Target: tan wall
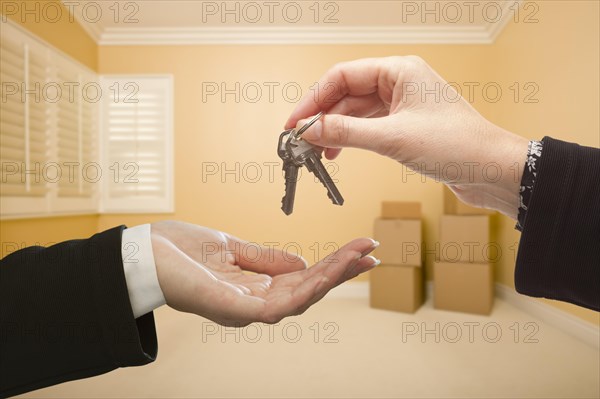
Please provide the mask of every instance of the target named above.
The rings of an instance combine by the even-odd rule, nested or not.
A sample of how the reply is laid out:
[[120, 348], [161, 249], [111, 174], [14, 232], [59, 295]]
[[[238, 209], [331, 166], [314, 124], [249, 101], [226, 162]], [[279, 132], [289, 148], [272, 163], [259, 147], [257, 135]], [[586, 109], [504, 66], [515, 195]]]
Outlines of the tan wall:
[[5, 256], [17, 250], [28, 246], [37, 245], [47, 246], [59, 242], [71, 239], [86, 238], [95, 233], [97, 228], [98, 220], [97, 215], [88, 215], [87, 216], [55, 217], [39, 219], [27, 219], [11, 221], [2, 221], [0, 224], [0, 232], [2, 247], [0, 250], [0, 258]]
[[[0, 234], [2, 245], [0, 256], [4, 256], [14, 250], [14, 245], [23, 246], [39, 244], [43, 245], [72, 238], [83, 238], [96, 233], [98, 219], [97, 215], [87, 215], [85, 216], [78, 216], [54, 218], [46, 218], [6, 221], [0, 222]], [[62, 17], [55, 22], [49, 22], [43, 18], [39, 18], [39, 22], [35, 21], [36, 16], [29, 14], [24, 19], [20, 13], [8, 17], [41, 38], [93, 70], [97, 69], [97, 59], [98, 47], [77, 22], [69, 22], [68, 10], [58, 1], [37, 1], [28, 3], [29, 10], [34, 10], [36, 6], [40, 11], [50, 3], [55, 3], [62, 11]], [[6, 2], [2, 1], [0, 5], [0, 9], [4, 9]], [[23, 2], [10, 2], [18, 4], [20, 8]], [[55, 14], [51, 14], [47, 13], [53, 20]]]
[[[487, 52], [488, 68], [493, 74], [490, 78], [499, 82], [504, 86], [510, 86], [512, 82], [520, 82], [521, 88], [527, 82], [534, 82], [539, 88], [538, 103], [515, 102], [510, 95], [490, 108], [489, 118], [496, 123], [525, 137], [539, 139], [547, 135], [556, 138], [596, 147], [600, 147], [599, 100], [599, 52], [600, 44], [599, 19], [599, 2], [588, 1], [568, 3], [547, 1], [536, 3], [541, 6], [537, 15], [538, 23], [511, 23]], [[508, 256], [502, 257], [496, 268], [496, 281], [514, 288], [514, 251], [506, 251]], [[506, 249], [518, 242], [520, 234], [514, 230], [514, 223], [505, 217], [498, 222], [498, 240]], [[600, 317], [598, 313], [561, 302], [545, 301], [596, 324], [600, 324]]]

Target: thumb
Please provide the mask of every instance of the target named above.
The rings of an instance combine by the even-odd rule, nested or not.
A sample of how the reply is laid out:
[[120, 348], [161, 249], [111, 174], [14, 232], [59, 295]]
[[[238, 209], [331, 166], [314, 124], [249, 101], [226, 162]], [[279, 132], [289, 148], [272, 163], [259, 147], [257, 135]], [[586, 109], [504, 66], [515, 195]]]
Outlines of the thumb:
[[[386, 129], [385, 118], [358, 118], [349, 116], [333, 114], [325, 115], [316, 122], [302, 134], [302, 138], [314, 145], [333, 148], [346, 147], [352, 147], [365, 149], [377, 152], [380, 152], [380, 147], [385, 141]], [[310, 119], [304, 119], [297, 122], [297, 128], [299, 128], [307, 123]]]

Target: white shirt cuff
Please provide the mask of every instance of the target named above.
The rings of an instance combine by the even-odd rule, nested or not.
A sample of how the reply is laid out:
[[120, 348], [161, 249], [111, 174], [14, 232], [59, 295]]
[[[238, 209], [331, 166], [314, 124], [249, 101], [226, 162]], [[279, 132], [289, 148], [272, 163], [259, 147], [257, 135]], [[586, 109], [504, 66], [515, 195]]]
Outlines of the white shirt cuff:
[[135, 319], [150, 312], [166, 303], [163, 293], [159, 285], [153, 253], [151, 238], [151, 224], [145, 224], [125, 229], [122, 234], [122, 257], [125, 277], [131, 305]]

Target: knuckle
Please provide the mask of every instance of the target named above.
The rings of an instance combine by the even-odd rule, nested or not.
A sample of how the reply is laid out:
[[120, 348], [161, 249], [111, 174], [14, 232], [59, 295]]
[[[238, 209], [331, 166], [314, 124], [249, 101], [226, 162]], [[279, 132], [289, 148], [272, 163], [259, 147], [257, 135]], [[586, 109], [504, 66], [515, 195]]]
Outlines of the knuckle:
[[323, 84], [324, 94], [327, 93], [327, 98], [332, 99], [337, 98], [347, 92], [348, 88], [348, 83], [346, 79], [346, 72], [351, 62], [340, 62], [335, 64], [330, 69], [326, 75], [326, 80]]
[[406, 61], [416, 66], [419, 66], [424, 64], [426, 62], [420, 56], [414, 55], [409, 55], [404, 57]]
[[387, 65], [395, 65], [400, 64], [404, 62], [405, 58], [409, 57], [411, 56], [401, 56], [395, 55], [397, 56], [390, 56], [383, 59], [383, 62]]
[[268, 313], [270, 314], [265, 314], [263, 317], [262, 322], [266, 324], [275, 324], [279, 322], [283, 319], [283, 318], [284, 317], [274, 313]]
[[407, 55], [409, 56], [404, 56], [402, 62], [404, 65], [404, 69], [411, 72], [416, 72], [420, 71], [427, 65], [425, 61], [420, 57], [415, 55]]
[[350, 129], [349, 124], [346, 118], [335, 117], [332, 122], [327, 132], [325, 133], [328, 137], [328, 141], [334, 144], [344, 146], [348, 143], [349, 133]]
[[331, 67], [331, 71], [337, 73], [343, 71], [348, 64], [348, 62], [337, 62]]

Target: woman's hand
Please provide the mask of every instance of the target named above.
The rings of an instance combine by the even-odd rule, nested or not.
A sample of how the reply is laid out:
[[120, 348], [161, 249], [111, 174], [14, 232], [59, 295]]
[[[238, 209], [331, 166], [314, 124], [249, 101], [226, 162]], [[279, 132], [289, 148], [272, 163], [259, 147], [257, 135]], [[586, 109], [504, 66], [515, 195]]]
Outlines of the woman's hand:
[[463, 202], [476, 206], [496, 209], [514, 218], [517, 214], [520, 177], [527, 151], [528, 140], [500, 128], [485, 119], [446, 82], [419, 57], [409, 56], [374, 59], [364, 59], [338, 64], [331, 69], [320, 79], [316, 93], [312, 92], [302, 99], [286, 123], [286, 128], [303, 125], [308, 117], [322, 111], [327, 112], [323, 118], [301, 136], [313, 144], [324, 147], [326, 157], [333, 160], [344, 146], [370, 150], [397, 160], [409, 168], [447, 184]]

